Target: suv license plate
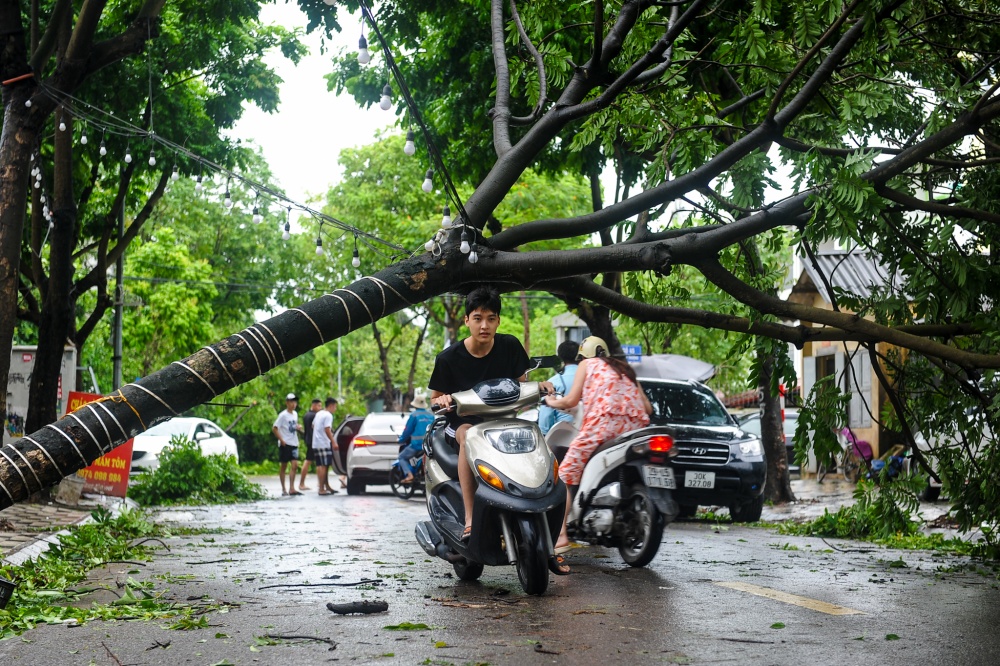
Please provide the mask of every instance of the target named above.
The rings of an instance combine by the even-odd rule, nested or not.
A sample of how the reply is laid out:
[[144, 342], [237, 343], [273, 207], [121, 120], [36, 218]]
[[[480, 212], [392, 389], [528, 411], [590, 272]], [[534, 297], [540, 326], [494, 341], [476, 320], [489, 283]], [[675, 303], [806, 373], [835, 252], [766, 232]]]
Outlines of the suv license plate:
[[676, 484], [673, 471], [670, 467], [651, 465], [643, 465], [643, 475], [646, 485], [650, 487], [672, 489], [676, 489]]
[[715, 484], [715, 472], [689, 471], [685, 471], [684, 487], [688, 488], [713, 489]]

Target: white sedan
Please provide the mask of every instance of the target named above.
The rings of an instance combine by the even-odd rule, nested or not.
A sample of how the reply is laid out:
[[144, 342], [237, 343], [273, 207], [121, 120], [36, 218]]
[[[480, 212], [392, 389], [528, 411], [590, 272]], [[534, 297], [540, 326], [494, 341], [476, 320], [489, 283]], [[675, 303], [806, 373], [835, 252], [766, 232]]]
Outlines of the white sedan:
[[174, 417], [151, 428], [135, 437], [133, 441], [131, 472], [138, 472], [144, 470], [155, 471], [159, 465], [159, 454], [174, 436], [182, 436], [199, 444], [204, 455], [222, 454], [235, 456], [238, 462], [238, 454], [235, 440], [224, 432], [218, 425], [208, 419], [189, 417]]

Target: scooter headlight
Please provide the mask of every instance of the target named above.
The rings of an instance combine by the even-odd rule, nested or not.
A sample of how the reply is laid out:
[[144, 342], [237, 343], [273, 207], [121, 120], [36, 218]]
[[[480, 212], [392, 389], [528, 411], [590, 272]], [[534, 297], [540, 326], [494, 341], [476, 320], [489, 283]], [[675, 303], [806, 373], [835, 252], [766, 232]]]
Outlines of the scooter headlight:
[[532, 428], [514, 428], [512, 429], [494, 429], [485, 431], [484, 435], [494, 448], [503, 453], [514, 454], [531, 452], [536, 450], [538, 443]]

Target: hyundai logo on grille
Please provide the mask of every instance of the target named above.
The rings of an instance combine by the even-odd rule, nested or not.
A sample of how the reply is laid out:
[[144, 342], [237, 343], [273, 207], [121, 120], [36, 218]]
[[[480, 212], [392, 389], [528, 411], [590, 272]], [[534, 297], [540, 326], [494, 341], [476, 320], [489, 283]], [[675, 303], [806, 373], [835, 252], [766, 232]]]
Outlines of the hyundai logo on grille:
[[706, 455], [709, 451], [709, 449], [704, 447], [696, 447], [692, 449], [692, 453], [698, 456]]

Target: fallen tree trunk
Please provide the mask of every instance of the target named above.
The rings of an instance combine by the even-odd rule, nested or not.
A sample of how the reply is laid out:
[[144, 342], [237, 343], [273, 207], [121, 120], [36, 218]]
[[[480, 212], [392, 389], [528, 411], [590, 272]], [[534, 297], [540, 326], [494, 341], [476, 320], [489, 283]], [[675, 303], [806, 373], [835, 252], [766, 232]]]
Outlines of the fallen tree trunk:
[[451, 262], [425, 254], [399, 263], [248, 328], [201, 350], [66, 416], [0, 449], [0, 508], [6, 508], [82, 469], [115, 447], [166, 418], [176, 416], [317, 347], [386, 316], [454, 288], [462, 282], [460, 270], [471, 265], [460, 260]]

